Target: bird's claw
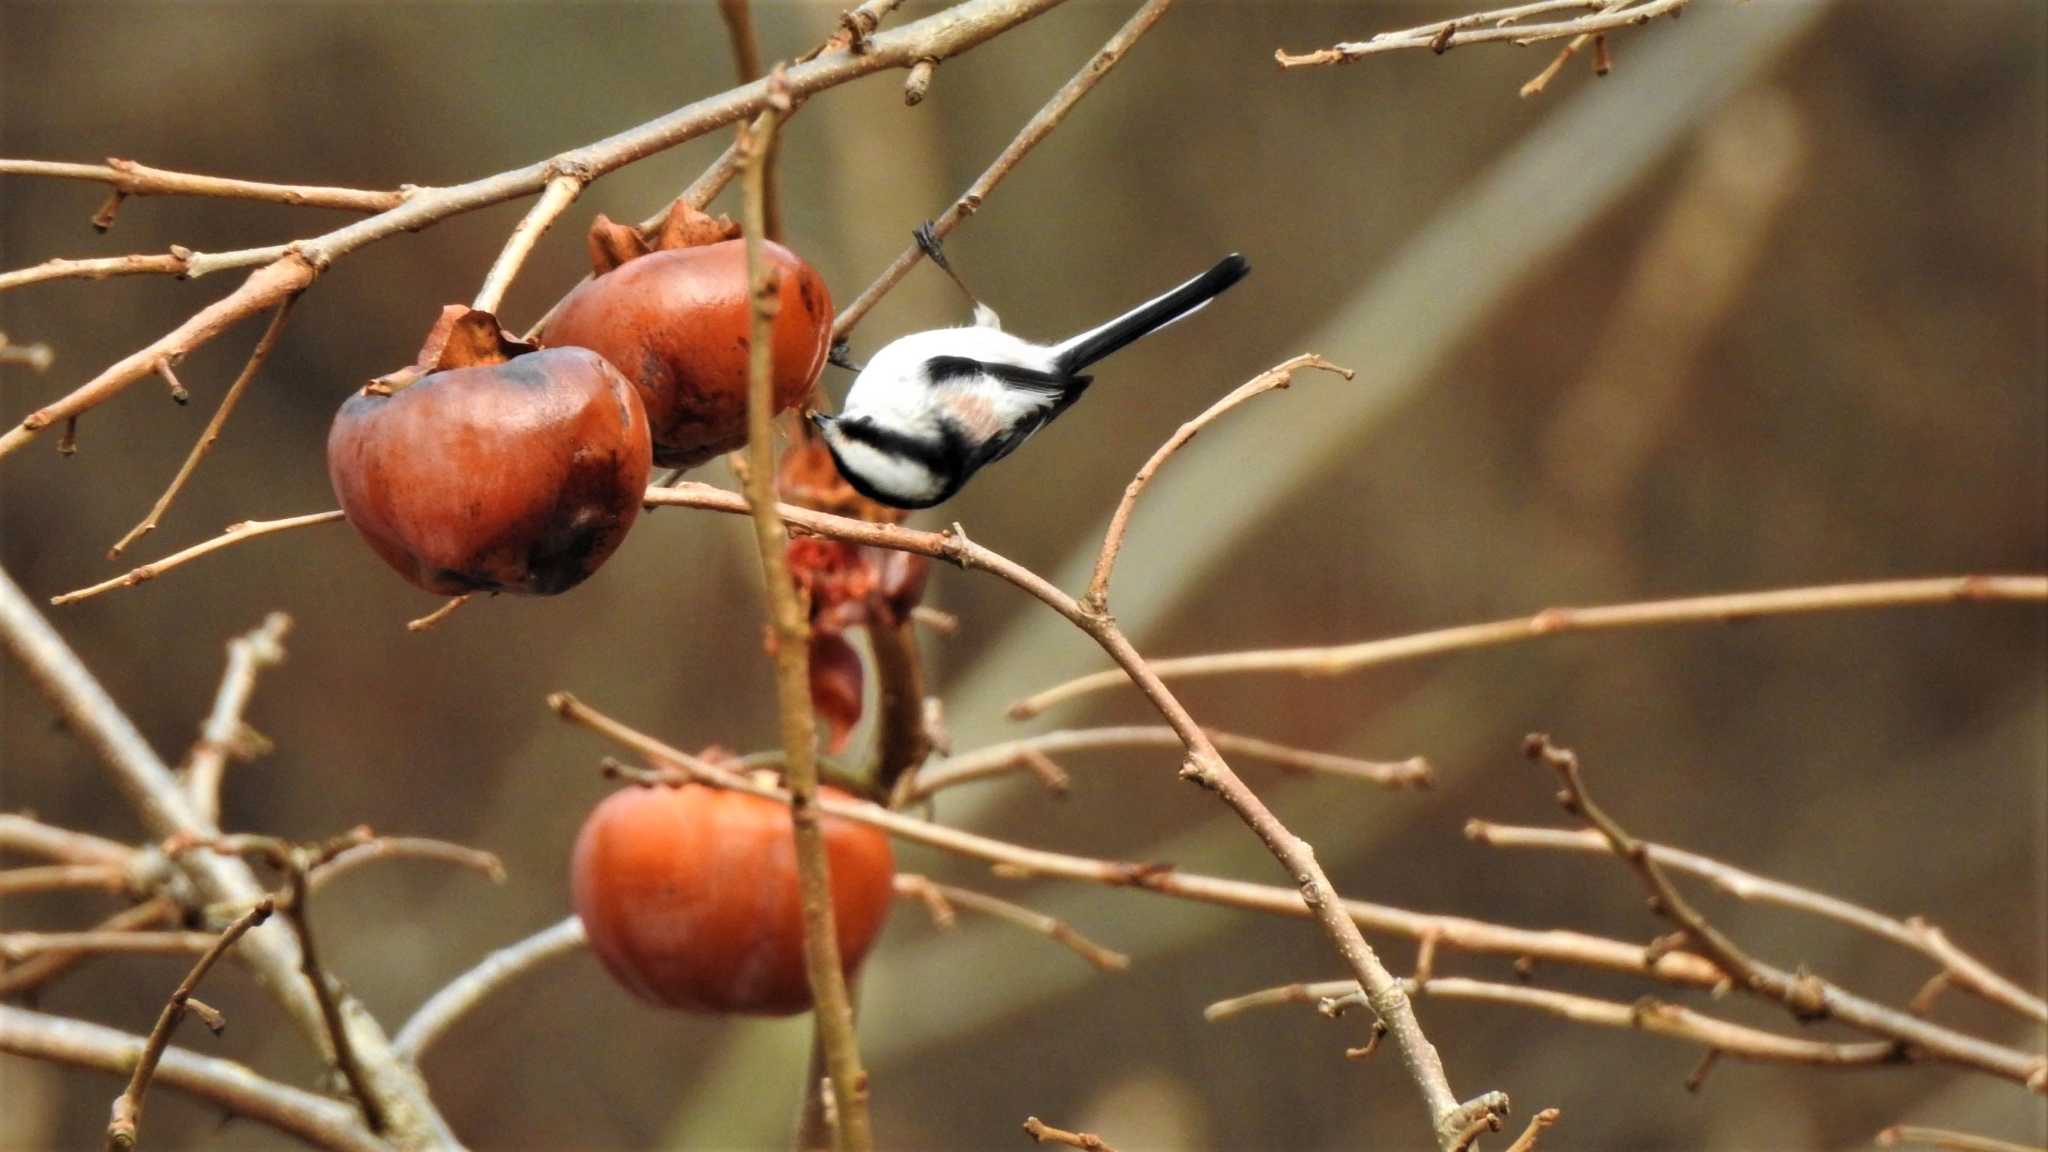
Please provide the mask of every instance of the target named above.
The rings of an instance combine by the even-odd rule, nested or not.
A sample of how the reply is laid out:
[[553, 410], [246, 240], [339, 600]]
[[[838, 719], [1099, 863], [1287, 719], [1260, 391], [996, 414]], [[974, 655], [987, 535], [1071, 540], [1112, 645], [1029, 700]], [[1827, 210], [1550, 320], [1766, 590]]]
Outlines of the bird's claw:
[[944, 252], [943, 243], [935, 231], [935, 221], [927, 220], [913, 229], [913, 235], [920, 250], [939, 267], [951, 270]]

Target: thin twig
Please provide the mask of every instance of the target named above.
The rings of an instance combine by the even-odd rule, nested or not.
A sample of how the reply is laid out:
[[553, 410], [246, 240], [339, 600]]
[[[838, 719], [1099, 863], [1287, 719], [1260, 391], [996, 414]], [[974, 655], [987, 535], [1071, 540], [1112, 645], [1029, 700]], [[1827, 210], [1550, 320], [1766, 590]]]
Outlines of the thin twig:
[[1037, 1144], [1053, 1143], [1091, 1152], [1117, 1152], [1114, 1148], [1097, 1135], [1091, 1133], [1070, 1131], [1047, 1125], [1034, 1116], [1029, 1116], [1022, 1124], [1023, 1131]]
[[333, 881], [367, 864], [389, 860], [414, 859], [455, 865], [478, 873], [494, 884], [502, 884], [507, 877], [503, 863], [495, 854], [455, 843], [419, 837], [376, 837], [346, 848], [311, 868], [308, 877], [308, 891], [316, 893]]
[[925, 58], [916, 62], [908, 72], [903, 83], [903, 98], [906, 106], [914, 107], [922, 103], [928, 94], [938, 63], [937, 59]]
[[283, 640], [292, 625], [289, 615], [273, 612], [260, 626], [228, 642], [227, 668], [198, 741], [187, 759], [185, 785], [197, 814], [209, 825], [218, 820], [221, 784], [228, 761], [249, 745], [243, 714], [252, 696], [260, 670], [280, 664], [284, 658]]
[[1507, 1148], [1505, 1152], [1535, 1152], [1543, 1132], [1557, 1123], [1561, 1117], [1561, 1110], [1554, 1107], [1543, 1109], [1532, 1115], [1522, 1134]]
[[55, 954], [110, 954], [177, 955], [207, 952], [218, 941], [216, 934], [193, 931], [156, 931], [91, 930], [76, 932], [0, 932], [0, 958], [12, 963]]
[[180, 279], [195, 279], [216, 272], [270, 264], [287, 255], [288, 246], [279, 245], [214, 254], [197, 252], [176, 245], [164, 254], [137, 254], [114, 257], [79, 259], [55, 258], [33, 266], [0, 274], [0, 292], [36, 283], [61, 279], [103, 280], [112, 277], [143, 274], [164, 274]]
[[[1248, 651], [1152, 660], [1153, 673], [1166, 680], [1273, 671], [1309, 677], [1331, 677], [1414, 659], [1571, 633], [1697, 623], [1722, 624], [1769, 616], [1979, 602], [2048, 602], [2048, 575], [1969, 575], [1829, 585], [1586, 607], [1553, 607], [1531, 615], [1345, 645]], [[1111, 670], [1076, 678], [1035, 694], [1011, 706], [1009, 715], [1020, 720], [1038, 715], [1056, 703], [1127, 683], [1124, 674]]]
[[[337, 1152], [393, 1152], [392, 1147], [364, 1130], [352, 1109], [335, 1101], [270, 1080], [245, 1065], [176, 1048], [164, 1050], [153, 1077], [154, 1085], [183, 1093], [303, 1140], [311, 1147]], [[143, 1038], [99, 1025], [7, 1005], [0, 1005], [0, 1052], [128, 1077], [136, 1066], [147, 1041]]]
[[764, 74], [755, 28], [748, 0], [718, 0], [718, 8], [728, 30], [738, 80], [741, 84], [754, 82]]
[[1729, 975], [1735, 988], [1781, 1004], [1798, 1020], [1807, 1021], [1831, 1017], [1901, 1046], [1919, 1049], [1913, 1055], [1973, 1068], [2025, 1084], [2037, 1092], [2048, 1095], [2048, 1057], [2019, 1051], [1958, 1033], [1859, 997], [1809, 972], [1788, 972], [1754, 958], [1714, 927], [1679, 894], [1649, 850], [1592, 800], [1586, 791], [1577, 757], [1539, 733], [1528, 737], [1524, 747], [1530, 758], [1551, 768], [1560, 779], [1559, 801], [1568, 811], [1586, 820], [1606, 838], [1615, 854], [1636, 874], [1650, 895], [1653, 909], [1676, 924], [1686, 939]]
[[418, 190], [409, 186], [391, 192], [320, 186], [269, 183], [162, 170], [124, 159], [110, 158], [102, 165], [7, 159], [0, 159], [0, 176], [14, 175], [90, 181], [105, 184], [121, 197], [170, 196], [253, 200], [290, 205], [329, 208], [362, 213], [379, 213], [395, 208]]
[[415, 1064], [454, 1024], [498, 990], [533, 969], [583, 947], [587, 940], [582, 922], [573, 915], [534, 935], [491, 953], [483, 961], [444, 986], [416, 1010], [395, 1035], [391, 1047], [398, 1056]]
[[119, 893], [128, 887], [130, 876], [128, 867], [118, 864], [56, 864], [0, 870], [0, 896], [78, 889], [101, 889]]
[[581, 193], [587, 179], [576, 172], [566, 170], [550, 175], [540, 197], [509, 236], [485, 278], [472, 304], [475, 310], [496, 313], [504, 297], [540, 238]]
[[[1830, 919], [1921, 953], [1944, 967], [1942, 974], [1956, 984], [2037, 1022], [2048, 1023], [2048, 1005], [1952, 944], [1939, 928], [1915, 917], [1902, 921], [1835, 897], [1751, 873], [1711, 858], [1667, 846], [1645, 843], [1650, 859], [1664, 868], [1700, 877], [1739, 899], [1780, 906]], [[1478, 843], [1505, 848], [1535, 848], [1604, 855], [1614, 851], [1605, 837], [1595, 829], [1561, 829], [1512, 826], [1473, 820], [1466, 823], [1465, 837]]]
[[425, 615], [409, 620], [405, 626], [407, 631], [415, 633], [422, 632], [435, 628], [476, 596], [475, 592], [469, 592], [450, 597], [439, 606]]
[[[1518, 96], [1524, 100], [1541, 93], [1570, 60], [1590, 42], [1598, 40], [1604, 53], [1605, 38], [1603, 34], [1588, 32], [1574, 37], [1563, 47], [1546, 67], [1518, 90]], [[1607, 13], [1618, 11], [1627, 6], [1635, 0], [1612, 0], [1600, 11]], [[1605, 75], [1607, 69], [1596, 67], [1597, 74]]]
[[1128, 484], [1110, 520], [1086, 594], [1080, 599], [1084, 608], [1097, 614], [1106, 610], [1110, 582], [1136, 500], [1161, 466], [1205, 427], [1242, 403], [1267, 392], [1290, 387], [1296, 373], [1311, 368], [1337, 373], [1349, 381], [1356, 374], [1315, 354], [1302, 354], [1281, 363], [1226, 394], [1198, 416], [1182, 424], [1153, 454]]
[[1880, 1147], [1896, 1147], [1904, 1145], [1923, 1145], [1952, 1152], [2044, 1152], [2043, 1146], [2035, 1144], [2021, 1144], [1959, 1131], [1912, 1125], [1893, 1125], [1879, 1132], [1872, 1142]]
[[126, 867], [135, 853], [131, 847], [116, 841], [51, 825], [22, 814], [0, 813], [0, 851], [30, 855], [59, 862], [78, 864], [105, 864]]
[[[49, 982], [94, 953], [75, 950], [42, 954], [0, 971], [0, 999], [21, 995]], [[181, 911], [180, 906], [168, 897], [159, 897], [120, 912], [96, 925], [93, 933], [129, 933], [175, 922]]]
[[996, 918], [1061, 944], [1101, 971], [1125, 972], [1131, 963], [1128, 956], [1097, 944], [1064, 921], [1022, 905], [972, 890], [935, 882], [916, 874], [900, 873], [893, 879], [897, 894], [922, 901], [942, 929], [952, 927], [951, 909], [963, 907]]
[[[733, 55], [737, 82], [744, 84], [754, 82], [764, 75], [763, 64], [751, 8], [750, 0], [717, 0], [720, 14], [727, 28]], [[764, 202], [764, 234], [768, 239], [779, 241], [783, 238], [776, 173], [771, 169], [765, 177]]]
[[[1376, 34], [1367, 41], [1338, 43], [1332, 47], [1300, 54], [1277, 50], [1274, 58], [1285, 69], [1347, 63], [1378, 53], [1410, 49], [1426, 49], [1439, 54], [1461, 45], [1506, 41], [1521, 45], [1562, 38], [1599, 33], [1645, 24], [1657, 17], [1681, 11], [1691, 0], [1645, 0], [1633, 6], [1606, 4], [1601, 0], [1572, 0], [1568, 3], [1532, 4], [1481, 13], [1401, 31]], [[1572, 20], [1526, 25], [1513, 22], [1519, 15], [1575, 7], [1600, 10]]]
[[171, 358], [166, 357], [154, 364], [154, 371], [165, 381], [169, 394], [174, 402], [182, 406], [190, 402], [190, 393], [176, 376]]
[[[1023, 756], [1030, 751], [1053, 756], [1069, 752], [1128, 749], [1180, 749], [1184, 745], [1171, 726], [1151, 725], [1058, 730], [988, 746], [945, 759], [942, 763], [920, 770], [911, 782], [905, 802], [921, 801], [944, 789], [1005, 774], [1026, 766]], [[1392, 762], [1366, 760], [1303, 749], [1213, 729], [1204, 730], [1221, 752], [1268, 763], [1287, 771], [1328, 775], [1394, 788], [1430, 788], [1434, 770], [1421, 756]]]
[[344, 513], [336, 509], [328, 511], [267, 521], [245, 521], [230, 525], [220, 535], [187, 548], [157, 561], [142, 565], [122, 575], [94, 585], [52, 597], [49, 603], [59, 606], [83, 600], [111, 590], [130, 587], [153, 579], [164, 572], [219, 549], [253, 538], [298, 528], [341, 521]]
[[[1148, 0], [1024, 126], [968, 190], [931, 222], [932, 234], [943, 241], [961, 221], [979, 209], [987, 197], [1012, 169], [1066, 118], [1072, 107], [1100, 81], [1165, 13], [1174, 0]], [[845, 340], [862, 319], [925, 256], [921, 245], [911, 244], [848, 305], [839, 311], [831, 333], [833, 343]], [[936, 61], [940, 56], [932, 53], [928, 58]]]
[[0, 332], [0, 365], [23, 365], [38, 374], [45, 372], [54, 360], [55, 352], [45, 340], [25, 345], [10, 341], [5, 332]]
[[108, 1150], [130, 1150], [136, 1143], [147, 1089], [172, 1035], [184, 1015], [199, 984], [215, 963], [250, 929], [264, 922], [274, 909], [267, 899], [228, 925], [202, 956], [171, 995], [145, 1043], [128, 1085], [112, 1106], [106, 1144]]
[[[528, 165], [461, 184], [417, 191], [396, 207], [343, 228], [292, 244], [284, 255], [254, 272], [242, 285], [165, 334], [112, 365], [64, 397], [30, 413], [0, 437], [0, 457], [13, 452], [44, 430], [113, 398], [165, 359], [178, 360], [245, 318], [267, 310], [308, 286], [327, 266], [365, 246], [466, 212], [540, 192], [556, 177], [572, 172], [587, 181], [758, 113], [771, 99], [766, 81], [757, 81], [705, 98], [594, 143]], [[1064, 0], [968, 0], [926, 18], [868, 39], [866, 51], [834, 53], [788, 69], [785, 92], [798, 99], [878, 71], [908, 67], [920, 59], [952, 57], [1051, 9]]]
[[[772, 161], [777, 112], [789, 106], [786, 94], [778, 102], [772, 98], [760, 131], [749, 129], [743, 154], [744, 231], [751, 304], [746, 485], [775, 642], [776, 679], [785, 775], [790, 791], [802, 919], [805, 966], [836, 1111], [835, 1145], [845, 1152], [862, 1152], [873, 1147], [866, 1072], [861, 1063], [851, 1003], [841, 965], [823, 829], [817, 809], [816, 731], [809, 686], [810, 629], [787, 564], [788, 537], [774, 498], [775, 457], [772, 363], [774, 318], [780, 302], [780, 278], [764, 257], [766, 173]], [[782, 71], [770, 78], [770, 93], [781, 92]]]
[[116, 558], [132, 543], [155, 529], [170, 506], [218, 438], [225, 423], [244, 391], [255, 377], [277, 343], [296, 296], [288, 296], [278, 307], [269, 325], [256, 344], [242, 370], [223, 397], [214, 414], [170, 483], [145, 518], [127, 533], [109, 549], [108, 559]]
[[[1806, 1040], [1737, 1024], [1645, 996], [1632, 1004], [1545, 989], [1455, 977], [1438, 977], [1420, 985], [1407, 981], [1415, 995], [1501, 1004], [1545, 1012], [1577, 1023], [1606, 1028], [1641, 1031], [1701, 1046], [1732, 1058], [1755, 1062], [1842, 1067], [1879, 1066], [1906, 1062], [1911, 1058], [1897, 1045], [1882, 1041], [1836, 1043]], [[1300, 983], [1261, 990], [1213, 1003], [1203, 1013], [1210, 1022], [1222, 1021], [1255, 1009], [1295, 1004], [1315, 1007], [1358, 991], [1355, 981]]]

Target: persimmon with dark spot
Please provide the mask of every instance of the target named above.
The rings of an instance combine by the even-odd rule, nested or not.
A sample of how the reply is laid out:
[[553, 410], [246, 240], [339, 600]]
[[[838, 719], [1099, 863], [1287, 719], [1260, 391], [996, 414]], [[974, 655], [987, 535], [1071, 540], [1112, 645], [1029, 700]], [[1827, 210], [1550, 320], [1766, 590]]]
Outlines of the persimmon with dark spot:
[[[540, 338], [545, 347], [577, 346], [594, 350], [613, 363], [638, 389], [652, 428], [654, 463], [664, 467], [694, 467], [745, 444], [750, 311], [744, 244], [729, 221], [704, 216], [679, 203], [651, 243], [634, 229], [599, 217], [590, 234], [594, 276], [571, 292], [547, 322]], [[777, 412], [796, 405], [808, 395], [827, 359], [834, 310], [822, 277], [794, 252], [774, 242], [763, 242], [764, 259], [777, 273], [779, 309], [773, 323], [773, 398]]]
[[[790, 810], [781, 803], [748, 794], [691, 784], [680, 787], [630, 787], [598, 804], [581, 829], [572, 859], [572, 897], [593, 951], [611, 975], [633, 993], [655, 1004], [696, 1012], [784, 1015], [807, 1010], [812, 1002], [805, 969], [797, 867]], [[841, 967], [851, 978], [884, 925], [893, 895], [893, 856], [887, 835], [869, 825], [827, 815], [822, 819]], [[847, 794], [827, 788], [820, 795], [845, 800]]]
[[505, 338], [489, 314], [453, 306], [445, 310], [415, 366], [381, 378], [348, 398], [334, 420], [327, 445], [330, 479], [347, 519], [377, 554], [409, 581], [428, 591], [450, 595], [481, 591], [552, 595], [586, 580], [614, 552], [638, 515], [651, 468], [650, 432], [637, 392], [603, 357], [581, 348], [538, 350]]

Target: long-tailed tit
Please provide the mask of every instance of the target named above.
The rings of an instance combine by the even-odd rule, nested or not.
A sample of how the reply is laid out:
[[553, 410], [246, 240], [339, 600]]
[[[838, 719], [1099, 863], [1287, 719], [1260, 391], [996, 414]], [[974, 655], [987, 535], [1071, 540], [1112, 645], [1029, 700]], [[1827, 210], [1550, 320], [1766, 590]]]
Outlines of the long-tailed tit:
[[[1114, 319], [1057, 344], [1038, 344], [1003, 331], [995, 313], [976, 299], [973, 325], [913, 333], [884, 346], [858, 373], [840, 415], [809, 414], [846, 479], [856, 490], [881, 503], [905, 509], [927, 508], [949, 499], [982, 467], [1008, 455], [1075, 402], [1092, 380], [1081, 371], [1145, 336], [1197, 310], [1245, 276], [1250, 265], [1234, 253], [1205, 272]], [[972, 299], [927, 227], [917, 233], [927, 253]]]

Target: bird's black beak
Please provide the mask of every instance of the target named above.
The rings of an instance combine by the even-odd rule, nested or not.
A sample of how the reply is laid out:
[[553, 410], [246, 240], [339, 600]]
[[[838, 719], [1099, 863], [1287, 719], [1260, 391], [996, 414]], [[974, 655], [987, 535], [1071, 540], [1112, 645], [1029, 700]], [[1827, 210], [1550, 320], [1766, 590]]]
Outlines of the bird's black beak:
[[825, 431], [835, 418], [817, 409], [811, 409], [804, 413], [805, 419], [821, 433]]

